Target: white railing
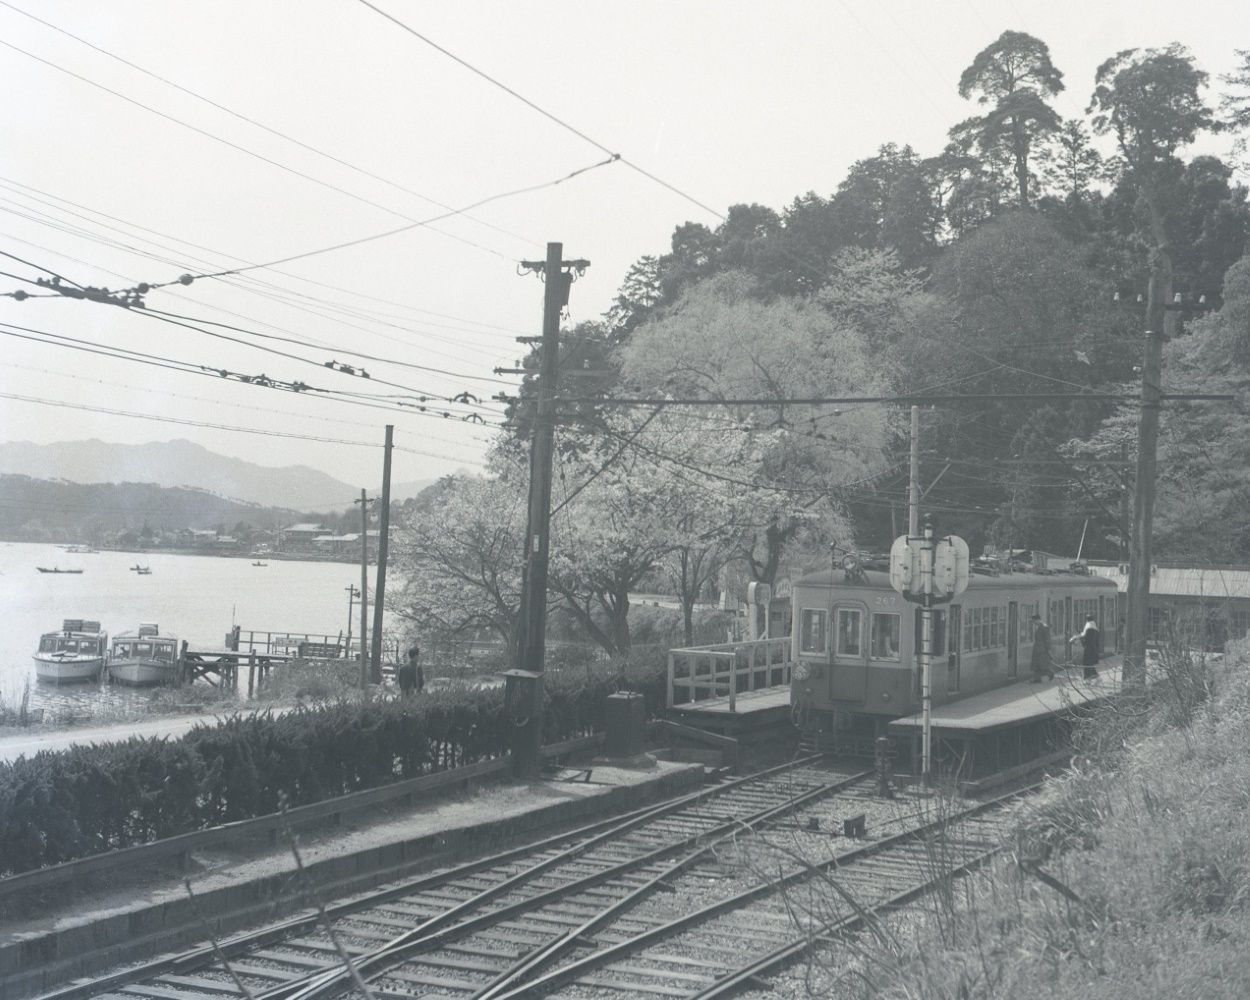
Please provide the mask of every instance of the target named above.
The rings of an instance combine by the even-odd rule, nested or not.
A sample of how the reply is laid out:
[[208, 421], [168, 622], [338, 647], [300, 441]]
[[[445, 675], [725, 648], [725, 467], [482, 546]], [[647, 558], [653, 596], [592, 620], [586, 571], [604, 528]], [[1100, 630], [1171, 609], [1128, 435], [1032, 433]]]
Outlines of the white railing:
[[728, 696], [730, 712], [735, 712], [738, 693], [789, 684], [791, 678], [790, 637], [775, 637], [765, 639], [669, 650], [668, 662], [667, 706], [671, 708]]

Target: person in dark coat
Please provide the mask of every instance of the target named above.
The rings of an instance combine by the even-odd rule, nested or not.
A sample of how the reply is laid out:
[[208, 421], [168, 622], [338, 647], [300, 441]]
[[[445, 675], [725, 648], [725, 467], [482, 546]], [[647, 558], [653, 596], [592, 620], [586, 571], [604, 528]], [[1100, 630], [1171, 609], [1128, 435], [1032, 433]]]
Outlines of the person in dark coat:
[[419, 647], [413, 645], [408, 652], [408, 661], [398, 669], [398, 680], [402, 696], [406, 697], [415, 692], [420, 692], [423, 687], [423, 672], [419, 664]]
[[1032, 676], [1031, 683], [1040, 683], [1044, 673], [1050, 681], [1054, 679], [1053, 663], [1051, 657], [1049, 628], [1039, 615], [1035, 613], [1030, 617], [1034, 628], [1031, 660]]
[[1092, 614], [1087, 616], [1083, 630], [1078, 635], [1073, 637], [1071, 641], [1081, 640], [1083, 649], [1082, 662], [1084, 669], [1083, 677], [1087, 680], [1095, 679], [1098, 675], [1096, 667], [1099, 661], [1101, 636], [1095, 618]]

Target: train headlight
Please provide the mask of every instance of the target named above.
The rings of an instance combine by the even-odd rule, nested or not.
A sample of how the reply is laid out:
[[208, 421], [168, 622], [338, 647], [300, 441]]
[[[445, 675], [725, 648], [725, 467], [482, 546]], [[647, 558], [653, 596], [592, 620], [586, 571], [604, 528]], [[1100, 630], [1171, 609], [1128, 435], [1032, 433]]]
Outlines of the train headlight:
[[801, 661], [794, 666], [792, 673], [792, 679], [800, 681], [807, 680], [811, 674], [810, 667], [807, 663]]

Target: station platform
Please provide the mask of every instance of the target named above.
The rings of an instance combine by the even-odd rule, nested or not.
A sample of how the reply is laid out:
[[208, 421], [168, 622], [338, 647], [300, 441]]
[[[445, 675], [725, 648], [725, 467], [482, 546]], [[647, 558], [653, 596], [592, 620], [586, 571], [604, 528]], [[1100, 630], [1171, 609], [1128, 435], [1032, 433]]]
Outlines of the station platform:
[[[1070, 666], [1056, 673], [1055, 680], [1032, 684], [1027, 679], [931, 709], [930, 720], [935, 760], [947, 771], [966, 779], [1016, 766], [1057, 751], [1065, 744], [1066, 735], [1081, 711], [1120, 693], [1122, 657], [1112, 654], [1099, 663], [1096, 679], [1084, 681], [1082, 666]], [[913, 759], [918, 758], [924, 717], [919, 713], [891, 721], [888, 728], [890, 734], [911, 742]]]
[[789, 685], [776, 685], [737, 693], [732, 706], [728, 697], [713, 698], [673, 706], [667, 714], [686, 724], [728, 736], [735, 736], [781, 725], [789, 725], [791, 717]]

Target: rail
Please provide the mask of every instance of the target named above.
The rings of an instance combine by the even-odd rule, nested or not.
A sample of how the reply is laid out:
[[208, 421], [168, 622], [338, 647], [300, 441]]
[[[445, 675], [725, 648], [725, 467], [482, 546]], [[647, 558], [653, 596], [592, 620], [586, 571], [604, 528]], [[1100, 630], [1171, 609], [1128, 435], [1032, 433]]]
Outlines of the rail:
[[[274, 837], [285, 827], [292, 829], [326, 819], [340, 820], [343, 815], [432, 792], [464, 782], [508, 772], [512, 766], [511, 753], [490, 760], [448, 769], [290, 809], [284, 813], [274, 813], [191, 832], [0, 878], [0, 900], [33, 889], [44, 890], [49, 887], [124, 866], [144, 867], [154, 861], [171, 858], [185, 859], [191, 851], [227, 843], [234, 844], [242, 838], [263, 835]], [[543, 747], [540, 752], [545, 760], [597, 747], [603, 742], [604, 733], [596, 733]]]
[[668, 656], [667, 707], [671, 708], [728, 696], [730, 712], [736, 712], [737, 694], [764, 688], [790, 684], [791, 677], [790, 637], [773, 638], [695, 647], [671, 649]]
[[[281, 631], [242, 629], [237, 627], [227, 636], [227, 646], [241, 653], [274, 654], [303, 658], [346, 659], [358, 658], [360, 654], [360, 642], [358, 636], [348, 636], [343, 633], [331, 634], [305, 633]], [[401, 658], [401, 642], [397, 639], [383, 643], [383, 660], [399, 662]]]

